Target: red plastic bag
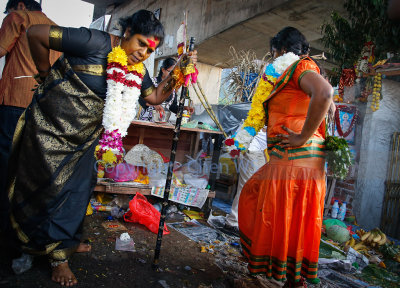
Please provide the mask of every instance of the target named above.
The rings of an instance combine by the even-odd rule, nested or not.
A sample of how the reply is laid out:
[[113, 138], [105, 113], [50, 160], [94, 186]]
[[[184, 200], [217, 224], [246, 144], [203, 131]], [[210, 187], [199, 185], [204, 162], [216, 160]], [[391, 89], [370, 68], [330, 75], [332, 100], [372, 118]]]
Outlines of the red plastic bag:
[[[137, 192], [133, 199], [129, 203], [130, 211], [124, 214], [124, 220], [127, 222], [139, 223], [144, 225], [152, 232], [156, 234], [158, 233], [159, 224], [160, 218], [160, 212], [150, 203], [148, 201], [142, 194]], [[163, 236], [170, 233], [165, 224], [164, 225], [164, 229]]]

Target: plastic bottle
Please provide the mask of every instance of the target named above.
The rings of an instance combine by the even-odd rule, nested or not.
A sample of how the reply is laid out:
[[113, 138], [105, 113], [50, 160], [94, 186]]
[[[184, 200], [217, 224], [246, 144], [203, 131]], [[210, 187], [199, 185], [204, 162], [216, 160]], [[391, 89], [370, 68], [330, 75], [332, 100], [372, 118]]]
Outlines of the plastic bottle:
[[337, 218], [338, 216], [339, 209], [339, 205], [338, 200], [335, 200], [333, 206], [332, 205], [331, 216], [333, 218]]
[[339, 210], [338, 217], [339, 220], [343, 221], [345, 217], [346, 213], [346, 202], [343, 202]]

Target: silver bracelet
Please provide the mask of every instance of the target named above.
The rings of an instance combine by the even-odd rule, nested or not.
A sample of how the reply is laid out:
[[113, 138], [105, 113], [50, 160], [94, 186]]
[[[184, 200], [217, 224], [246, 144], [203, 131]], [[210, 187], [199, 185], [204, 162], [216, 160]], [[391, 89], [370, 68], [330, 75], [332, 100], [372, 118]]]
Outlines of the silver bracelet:
[[65, 260], [55, 261], [51, 260], [50, 263], [51, 267], [54, 268], [64, 263], [67, 263], [68, 261], [66, 258]]

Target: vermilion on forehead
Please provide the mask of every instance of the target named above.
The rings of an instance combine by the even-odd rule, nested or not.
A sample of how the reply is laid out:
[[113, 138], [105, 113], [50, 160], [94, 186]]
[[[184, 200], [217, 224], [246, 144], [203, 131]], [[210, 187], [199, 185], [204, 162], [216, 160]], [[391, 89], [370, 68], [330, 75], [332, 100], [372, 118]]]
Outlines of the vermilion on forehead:
[[[156, 42], [151, 40], [152, 39], [147, 38], [147, 40], [149, 44], [148, 46], [151, 48], [155, 48], [156, 46]], [[157, 40], [156, 38], [155, 40]]]

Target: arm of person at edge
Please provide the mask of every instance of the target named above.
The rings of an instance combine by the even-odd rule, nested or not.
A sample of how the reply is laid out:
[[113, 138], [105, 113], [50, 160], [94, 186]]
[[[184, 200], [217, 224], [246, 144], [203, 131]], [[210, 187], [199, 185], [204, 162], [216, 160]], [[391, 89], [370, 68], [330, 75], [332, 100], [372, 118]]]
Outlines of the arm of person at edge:
[[0, 47], [0, 58], [1, 58], [7, 54], [7, 50], [3, 49], [5, 48]]
[[296, 133], [290, 129], [284, 126], [281, 127], [289, 134], [279, 134], [278, 137], [281, 137], [282, 148], [292, 147], [296, 147], [304, 145], [317, 129], [325, 117], [332, 102], [333, 92], [332, 86], [320, 75], [314, 72], [310, 72], [303, 76], [300, 82], [301, 89], [306, 93], [311, 96], [311, 98], [305, 123], [302, 129], [301, 133]]
[[3, 38], [1, 42], [0, 51], [0, 59], [4, 56], [10, 51], [12, 50], [15, 44], [21, 33], [24, 26], [24, 21], [22, 17], [15, 13], [11, 12], [4, 19], [0, 29], [2, 33], [0, 33]]

